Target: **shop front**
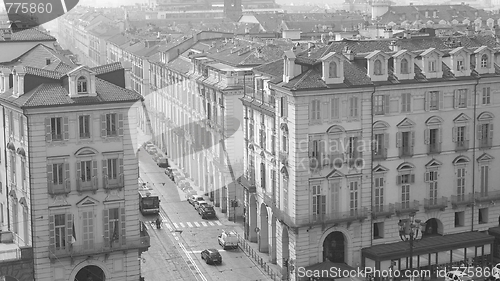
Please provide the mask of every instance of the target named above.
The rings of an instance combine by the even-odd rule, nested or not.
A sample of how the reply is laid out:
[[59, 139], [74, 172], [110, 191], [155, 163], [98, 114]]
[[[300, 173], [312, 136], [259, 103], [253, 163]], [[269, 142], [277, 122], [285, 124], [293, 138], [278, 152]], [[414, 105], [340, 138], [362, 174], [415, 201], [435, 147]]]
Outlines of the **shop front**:
[[[412, 258], [413, 260], [413, 266], [412, 270], [426, 270], [432, 274], [428, 276], [421, 276], [425, 279], [435, 278], [438, 270], [466, 264], [472, 264], [477, 267], [488, 266], [491, 262], [491, 250], [495, 238], [487, 233], [481, 232], [467, 232], [463, 233], [427, 237], [414, 241]], [[362, 249], [362, 257], [363, 267], [368, 267], [373, 268], [381, 272], [389, 270], [402, 272], [410, 269], [410, 243], [401, 241], [389, 244], [378, 245]], [[377, 275], [375, 280], [381, 280]]]

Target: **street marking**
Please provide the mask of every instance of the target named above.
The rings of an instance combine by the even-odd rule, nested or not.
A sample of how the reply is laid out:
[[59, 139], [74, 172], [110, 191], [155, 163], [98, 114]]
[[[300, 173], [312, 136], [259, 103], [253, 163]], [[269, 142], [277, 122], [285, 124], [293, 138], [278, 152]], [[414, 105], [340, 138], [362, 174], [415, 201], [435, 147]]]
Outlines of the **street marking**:
[[[204, 250], [195, 250], [197, 251], [193, 250], [189, 252], [195, 254], [199, 254]], [[226, 252], [226, 250], [220, 249], [217, 250], [220, 252]]]
[[194, 226], [189, 222], [185, 223], [189, 226], [187, 227], [191, 227], [190, 228]]
[[173, 230], [172, 226], [168, 223], [165, 223], [166, 227], [170, 230], [168, 231], [173, 231]]
[[198, 222], [194, 222], [194, 223], [196, 227], [200, 227], [200, 224]]
[[173, 223], [173, 224], [175, 228], [179, 228], [177, 224], [175, 223]]
[[178, 243], [181, 248], [184, 252], [188, 258], [192, 263], [192, 264], [196, 269], [197, 272], [200, 276], [203, 281], [207, 281], [206, 277], [203, 275], [197, 265], [192, 258], [190, 254], [184, 246], [183, 243], [180, 242]]
[[207, 227], [207, 224], [205, 222], [201, 222], [202, 225], [206, 227]]
[[222, 225], [224, 225], [219, 221], [215, 221], [215, 223], [221, 226]]
[[182, 228], [184, 228], [185, 227], [183, 223], [179, 223]]
[[212, 222], [208, 222], [210, 226], [214, 226], [215, 224]]

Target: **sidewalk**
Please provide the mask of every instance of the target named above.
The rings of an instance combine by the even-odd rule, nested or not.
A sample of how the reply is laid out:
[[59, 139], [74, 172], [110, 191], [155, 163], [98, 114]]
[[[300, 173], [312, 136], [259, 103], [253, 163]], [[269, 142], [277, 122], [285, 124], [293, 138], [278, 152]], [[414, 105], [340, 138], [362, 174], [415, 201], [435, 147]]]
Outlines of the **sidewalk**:
[[[238, 234], [239, 244], [242, 251], [255, 262], [256, 265], [259, 265], [263, 272], [265, 272], [274, 281], [282, 280], [280, 267], [276, 264], [271, 264], [269, 254], [259, 252], [258, 245], [259, 244], [250, 242], [244, 239], [244, 223], [243, 219], [239, 219], [235, 222], [231, 221], [227, 218], [227, 213], [222, 213], [220, 207], [215, 208], [219, 221], [230, 228], [229, 230], [233, 230]], [[169, 159], [169, 164], [174, 172], [175, 169], [179, 175], [174, 179], [178, 188], [179, 194], [181, 194], [181, 190], [180, 185], [187, 183], [191, 186], [194, 191], [202, 192], [200, 188], [194, 182], [194, 181], [184, 175], [183, 170], [177, 166], [173, 159]], [[137, 139], [140, 147], [145, 142], [151, 139], [149, 135], [147, 135], [139, 128], [137, 129], [138, 135]]]

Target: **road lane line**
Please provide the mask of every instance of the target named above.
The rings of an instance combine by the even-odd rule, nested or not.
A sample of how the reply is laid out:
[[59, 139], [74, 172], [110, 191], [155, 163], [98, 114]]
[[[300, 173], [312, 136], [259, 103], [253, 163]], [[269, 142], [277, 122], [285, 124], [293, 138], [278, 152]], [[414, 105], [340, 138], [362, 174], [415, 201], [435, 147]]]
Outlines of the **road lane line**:
[[[204, 276], [199, 268], [183, 244], [184, 243], [179, 242], [179, 245], [184, 252], [187, 256], [188, 258], [191, 262], [193, 266], [196, 270], [200, 276], [203, 281], [207, 281], [206, 277]], [[177, 237], [176, 235], [175, 237]]]
[[200, 224], [198, 222], [194, 222], [194, 223], [196, 227], [200, 227]]
[[201, 222], [202, 225], [206, 227], [207, 227], [207, 224], [205, 222]]
[[180, 222], [179, 224], [183, 229], [185, 227], [183, 223]]
[[208, 222], [210, 226], [214, 226], [215, 224], [212, 222]]
[[192, 227], [194, 226], [189, 222], [186, 222], [187, 225], [189, 225], [187, 226], [191, 228]]
[[224, 225], [219, 221], [215, 221], [215, 223], [221, 226], [222, 225]]
[[176, 229], [179, 228], [177, 224], [175, 223], [173, 223], [173, 224]]
[[[197, 254], [199, 254], [203, 251], [201, 250], [191, 250], [190, 253]], [[226, 252], [226, 250], [220, 249], [217, 250], [220, 252]]]

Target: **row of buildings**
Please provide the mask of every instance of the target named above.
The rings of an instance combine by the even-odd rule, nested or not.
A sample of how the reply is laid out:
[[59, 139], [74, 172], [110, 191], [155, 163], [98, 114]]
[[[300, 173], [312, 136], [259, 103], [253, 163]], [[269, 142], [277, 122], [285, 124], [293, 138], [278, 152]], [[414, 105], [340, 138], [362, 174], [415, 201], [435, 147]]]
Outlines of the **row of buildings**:
[[150, 244], [149, 234], [139, 219], [137, 189], [138, 182], [137, 137], [137, 107], [144, 98], [130, 88], [130, 67], [125, 64], [117, 63], [94, 67], [78, 66], [66, 56], [57, 51], [58, 45], [55, 38], [37, 29], [17, 29], [13, 26], [8, 30], [3, 30], [0, 39], [0, 107], [2, 127], [0, 134], [1, 165], [0, 172], [0, 190], [1, 252], [0, 276], [20, 280], [141, 280], [141, 253], [147, 250]]

